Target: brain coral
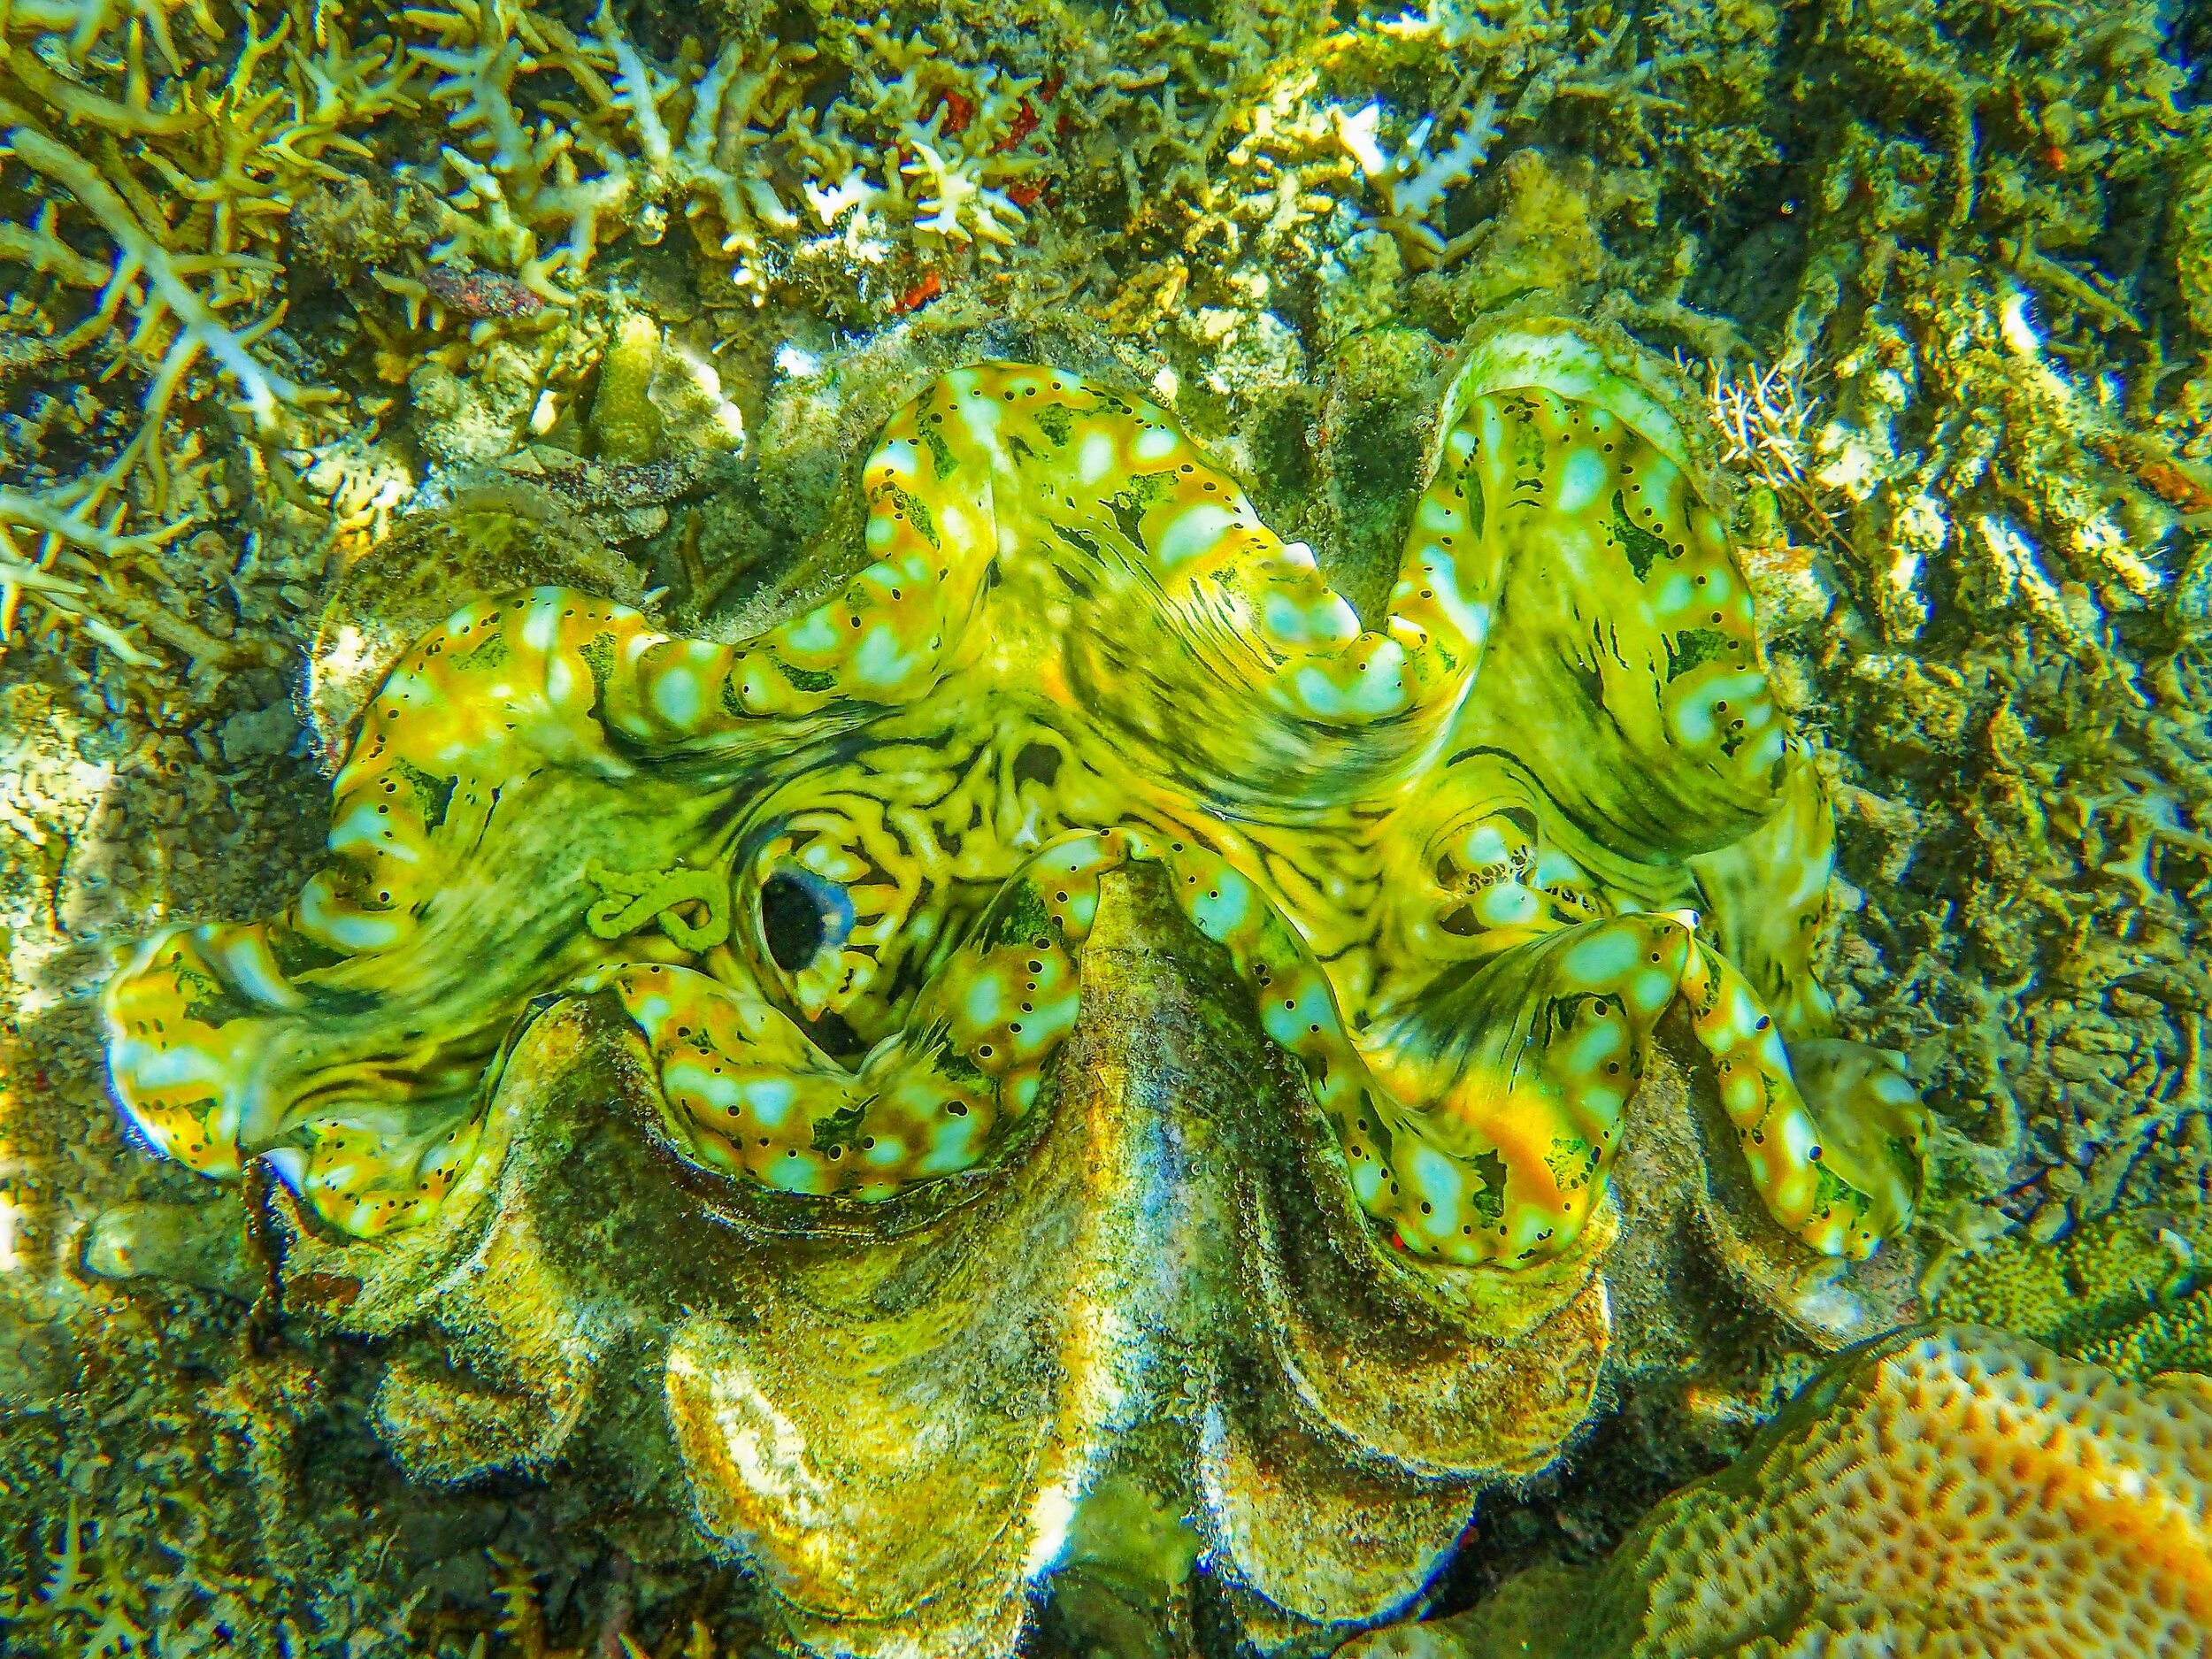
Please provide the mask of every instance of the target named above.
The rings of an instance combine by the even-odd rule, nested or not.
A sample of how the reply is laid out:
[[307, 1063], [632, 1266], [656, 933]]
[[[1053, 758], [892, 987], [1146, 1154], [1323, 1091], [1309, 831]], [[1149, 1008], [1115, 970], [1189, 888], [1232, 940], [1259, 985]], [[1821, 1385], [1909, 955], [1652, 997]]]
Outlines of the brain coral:
[[1981, 1326], [1946, 1326], [1894, 1334], [1855, 1352], [1800, 1396], [1733, 1466], [1663, 1502], [1595, 1578], [1546, 1569], [1509, 1583], [1493, 1601], [1458, 1619], [1383, 1632], [1348, 1649], [1364, 1659], [1528, 1655], [1533, 1659], [1687, 1659], [1691, 1655], [2034, 1655], [2040, 1659], [2212, 1653], [2212, 1389], [2204, 1377], [2173, 1375], [2139, 1387], [2098, 1366], [2064, 1359], [2026, 1340]]
[[2212, 1371], [2212, 1286], [2199, 1263], [2212, 1242], [2212, 1219], [2153, 1212], [2092, 1223], [2055, 1241], [2039, 1242], [2024, 1233], [2001, 1238], [1954, 1262], [1933, 1294], [1932, 1309], [1942, 1318], [1996, 1325], [2032, 1337], [2069, 1356], [2093, 1361], [2137, 1380], [2164, 1371]]

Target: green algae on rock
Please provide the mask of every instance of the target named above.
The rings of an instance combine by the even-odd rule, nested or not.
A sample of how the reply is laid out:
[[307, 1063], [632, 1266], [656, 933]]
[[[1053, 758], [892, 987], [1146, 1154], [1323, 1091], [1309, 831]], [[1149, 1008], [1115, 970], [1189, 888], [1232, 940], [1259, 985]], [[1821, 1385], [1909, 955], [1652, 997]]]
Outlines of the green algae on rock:
[[2212, 1250], [2212, 1229], [2202, 1216], [2162, 1215], [2154, 1210], [2091, 1222], [2062, 1240], [2040, 1243], [2023, 1235], [2008, 1236], [1942, 1264], [1931, 1304], [1942, 1317], [2003, 1327], [2138, 1380], [2169, 1371], [2212, 1371], [2212, 1286], [2198, 1262], [2199, 1249]]

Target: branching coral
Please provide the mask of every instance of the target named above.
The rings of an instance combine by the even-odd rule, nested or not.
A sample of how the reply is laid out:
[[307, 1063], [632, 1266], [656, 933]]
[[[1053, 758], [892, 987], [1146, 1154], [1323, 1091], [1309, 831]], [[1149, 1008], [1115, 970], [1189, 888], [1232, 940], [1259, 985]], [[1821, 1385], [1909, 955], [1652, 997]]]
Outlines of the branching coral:
[[[286, 13], [269, 25], [250, 10], [230, 40], [204, 9], [190, 10], [186, 53], [163, 7], [13, 7], [0, 26], [0, 150], [40, 204], [27, 221], [0, 224], [0, 270], [22, 269], [31, 309], [11, 313], [50, 365], [96, 365], [96, 379], [143, 385], [138, 410], [100, 465], [57, 478], [33, 432], [0, 480], [0, 620], [11, 628], [27, 595], [54, 625], [76, 624], [128, 663], [154, 661], [125, 631], [135, 625], [197, 662], [232, 654], [222, 641], [134, 586], [158, 577], [146, 557], [183, 526], [175, 519], [152, 533], [120, 534], [126, 511], [171, 520], [180, 503], [177, 468], [201, 454], [219, 391], [236, 396], [247, 435], [267, 443], [288, 431], [288, 418], [327, 398], [279, 365], [270, 346], [284, 312], [276, 244], [294, 193], [311, 179], [337, 175], [327, 157], [362, 150], [350, 130], [404, 105], [403, 74], [388, 42], [355, 51], [340, 28]], [[97, 239], [109, 249], [104, 258], [82, 250]], [[300, 43], [312, 31], [321, 50]]]
[[1807, 389], [1804, 373], [1769, 364], [1732, 373], [1715, 362], [1705, 365], [1705, 390], [1713, 422], [1724, 438], [1724, 460], [1741, 468], [1774, 493], [1793, 523], [1807, 538], [1846, 552], [1849, 547], [1835, 520], [1842, 503], [1834, 490], [1818, 479], [1812, 435], [1823, 412], [1820, 400]]
[[150, 1634], [146, 1586], [130, 1576], [124, 1555], [108, 1548], [103, 1523], [83, 1519], [78, 1498], [69, 1498], [45, 1578], [29, 1594], [17, 1593], [0, 1607], [0, 1616], [12, 1624], [37, 1624], [57, 1639], [72, 1640], [85, 1659], [113, 1659], [146, 1652]]
[[[1868, 895], [1847, 999], [1924, 1056], [1964, 1136], [1949, 1165], [1961, 1206], [1948, 1225], [1962, 1242], [2016, 1219], [2046, 1240], [2125, 1200], [2199, 1202], [2212, 1148], [2202, 1122], [2202, 906], [2212, 779], [2195, 703], [2206, 682], [2200, 645], [2190, 642], [2186, 578], [2207, 442], [2199, 403], [2180, 372], [2204, 349], [2187, 303], [2187, 234], [2178, 228], [2207, 127], [2155, 9], [2132, 4], [2005, 9], [1919, 0], [1905, 6], [1836, 8], [1820, 26], [1833, 50], [1795, 92], [1805, 111], [1832, 110], [1772, 220], [1732, 257], [1772, 321], [1780, 374], [1816, 374], [1824, 405], [1801, 428], [1801, 472], [1838, 534], [1822, 538], [1847, 594], [1823, 649], [1858, 842], [1845, 868]], [[1747, 267], [1793, 247], [1786, 285]]]
[[[2204, 1015], [2212, 997], [2200, 962], [2207, 823], [2212, 821], [2212, 754], [2198, 717], [2208, 675], [2190, 649], [2138, 664], [2101, 648], [2061, 670], [2018, 629], [1970, 641], [1957, 667], [1932, 654], [1867, 650], [1843, 692], [1854, 733], [1844, 803], [1863, 847], [1852, 878], [1868, 888], [1871, 943], [1857, 947], [1849, 999], [1908, 1041], [1931, 1015], [1946, 1024], [1945, 1038], [1922, 1050], [1973, 1140], [1955, 1152], [1962, 1208], [1951, 1225], [1964, 1243], [1979, 1229], [2016, 1218], [2044, 1241], [2126, 1201], [2187, 1208], [2201, 1202], [2212, 1169], [2203, 1081]], [[2000, 1210], [1977, 1214], [1976, 1199], [1998, 1200]], [[2094, 606], [2070, 606], [2096, 627]]]
[[[751, 62], [733, 42], [710, 65], [649, 64], [603, 5], [589, 40], [510, 0], [464, 0], [454, 11], [411, 10], [406, 19], [436, 42], [410, 46], [410, 57], [440, 74], [422, 93], [426, 106], [446, 111], [461, 142], [443, 147], [445, 234], [431, 257], [465, 268], [477, 264], [509, 271], [543, 299], [565, 304], [603, 242], [634, 220], [653, 241], [672, 205], [690, 217], [718, 214], [721, 250], [757, 253], [761, 227], [790, 228], [795, 218], [749, 162], [749, 152], [766, 137], [755, 125], [775, 88], [775, 63]], [[561, 88], [540, 95], [533, 76]], [[576, 91], [585, 99], [580, 109], [565, 99]], [[784, 109], [791, 103], [788, 84], [780, 89]]]
[[[1414, 265], [1450, 261], [1471, 244], [1442, 228], [1450, 194], [1480, 173], [1502, 123], [1583, 103], [1632, 114], [1662, 107], [1671, 56], [1640, 62], [1624, 27], [1586, 29], [1563, 5], [1524, 6], [1505, 20], [1384, 21], [1333, 38], [1319, 11], [1296, 4], [1240, 8], [1210, 29], [1148, 4], [1127, 12], [1103, 42], [1056, 10], [1015, 37], [959, 13], [914, 28], [895, 19], [755, 29], [723, 43], [648, 50], [610, 2], [581, 29], [521, 0], [464, 0], [410, 9], [358, 48], [342, 12], [294, 0], [227, 20], [203, 5], [37, 3], [10, 11], [0, 118], [32, 206], [0, 228], [0, 265], [21, 271], [33, 297], [13, 309], [0, 376], [35, 361], [138, 392], [137, 417], [96, 392], [58, 419], [35, 397], [11, 490], [110, 529], [114, 504], [187, 531], [213, 521], [225, 490], [211, 464], [235, 439], [304, 448], [301, 428], [357, 334], [369, 336], [378, 377], [401, 384], [435, 353], [417, 424], [438, 425], [440, 376], [481, 380], [468, 356], [503, 334], [569, 326], [530, 307], [573, 307], [611, 242], [648, 248], [677, 219], [693, 227], [724, 303], [803, 289], [843, 319], [915, 309], [1001, 265], [1060, 288], [1098, 269], [1084, 218], [1111, 210], [1182, 244], [1170, 273], [1202, 243], [1230, 257], [1211, 275], [1199, 343], [1267, 342], [1286, 331], [1252, 316], [1272, 280], [1251, 257], [1318, 257], [1312, 231], [1337, 211], [1317, 183], [1361, 185]], [[145, 667], [159, 642], [104, 589], [130, 594], [218, 638], [139, 552], [58, 535], [14, 512], [12, 566], [46, 572], [36, 589], [12, 579], [12, 597], [59, 627], [91, 615]], [[1390, 54], [1419, 54], [1437, 32], [1481, 44], [1479, 71], [1384, 154], [1380, 103], [1331, 130], [1322, 73], [1349, 87]], [[296, 344], [281, 328], [303, 288], [349, 304]], [[403, 331], [374, 302], [379, 286], [403, 302]], [[432, 134], [442, 142], [425, 163], [396, 160]], [[1171, 274], [1152, 322], [1181, 310]], [[253, 465], [282, 492], [298, 494], [265, 458]], [[479, 449], [429, 442], [432, 457]], [[436, 339], [457, 316], [468, 338]]]
[[[1044, 192], [1099, 170], [1133, 205], [1162, 174], [1202, 186], [1233, 101], [1205, 83], [1219, 50], [1244, 67], [1263, 61], [1268, 40], [1242, 24], [1219, 44], [1148, 21], [1135, 43], [1164, 62], [1139, 71], [1077, 55], [1054, 68], [1048, 57], [1075, 39], [1063, 19], [1008, 51], [979, 27], [948, 18], [916, 32], [833, 19], [803, 35], [764, 31], [713, 49], [684, 40], [664, 59], [637, 43], [610, 4], [582, 31], [515, 0], [412, 9], [360, 49], [328, 8], [250, 12], [234, 26], [201, 9], [22, 6], [10, 12], [0, 128], [12, 136], [0, 186], [20, 181], [32, 205], [0, 227], [0, 269], [25, 279], [0, 334], [0, 376], [22, 400], [0, 514], [7, 613], [89, 638], [135, 669], [153, 668], [165, 641], [203, 666], [252, 653], [175, 585], [184, 561], [152, 557], [237, 506], [219, 458], [258, 445], [249, 469], [340, 541], [342, 511], [309, 500], [286, 468], [328, 472], [310, 416], [357, 338], [379, 380], [408, 384], [419, 441], [432, 461], [496, 461], [532, 426], [542, 434], [596, 357], [598, 334], [573, 311], [609, 242], [650, 247], [680, 219], [721, 269], [712, 292], [760, 303], [776, 284], [830, 290], [833, 310], [878, 315], [917, 306], [1050, 232], [1038, 219]], [[324, 304], [296, 342], [281, 326], [303, 290]], [[31, 372], [81, 378], [66, 401], [27, 387]], [[444, 139], [427, 164], [396, 163], [414, 133]], [[506, 403], [450, 442], [486, 386]], [[398, 298], [403, 328], [376, 299], [379, 288]]]
[[1338, 141], [1357, 163], [1383, 210], [1371, 223], [1393, 234], [1403, 252], [1427, 264], [1448, 265], [1471, 245], [1464, 235], [1448, 242], [1431, 224], [1431, 217], [1449, 189], [1466, 181], [1486, 160], [1498, 136], [1495, 98], [1486, 91], [1462, 115], [1457, 135], [1440, 153], [1432, 156], [1427, 150], [1433, 118], [1417, 122], [1394, 156], [1384, 153], [1378, 134], [1382, 106], [1372, 102], [1350, 117], [1337, 111], [1334, 117]]
[[[818, 42], [730, 42], [709, 62], [690, 48], [672, 65], [649, 60], [603, 5], [588, 38], [510, 0], [465, 0], [453, 11], [413, 10], [407, 19], [436, 37], [411, 54], [441, 76], [423, 94], [429, 106], [447, 111], [462, 142], [444, 147], [446, 233], [433, 259], [507, 269], [547, 300], [567, 303], [600, 247], [620, 229], [655, 242], [672, 211], [713, 221], [710, 245], [737, 257], [732, 276], [741, 288], [758, 290], [780, 257], [769, 241], [796, 242], [803, 209], [826, 230], [850, 213], [861, 216], [851, 240], [865, 240], [872, 224], [949, 243], [1008, 244], [1022, 220], [1025, 180], [1041, 166], [1037, 79], [945, 61], [933, 41], [898, 39], [879, 27], [829, 23]], [[825, 101], [812, 94], [843, 73], [842, 90]]]
[[[1655, 145], [1649, 118], [1683, 106], [1661, 87], [1692, 58], [1690, 53], [1646, 50], [1630, 19], [1606, 19], [1602, 28], [1592, 28], [1570, 6], [1540, 3], [1487, 8], [1432, 3], [1423, 13], [1407, 13], [1332, 41], [1326, 53], [1340, 76], [1357, 63], [1418, 73], [1432, 81], [1440, 67], [1452, 71], [1431, 111], [1402, 119], [1379, 99], [1352, 111], [1339, 104], [1328, 111], [1333, 144], [1352, 159], [1376, 211], [1361, 223], [1390, 234], [1412, 270], [1449, 267], [1479, 246], [1481, 231], [1461, 216], [1461, 228], [1448, 234], [1437, 221], [1448, 211], [1448, 195], [1479, 177], [1507, 129], [1533, 140], [1571, 127], [1576, 107], [1603, 112], [1624, 160]], [[1385, 130], [1402, 132], [1394, 151], [1384, 145]], [[1451, 139], [1432, 152], [1431, 141], [1448, 132]]]
[[[818, 172], [808, 185], [808, 196], [826, 226], [849, 209], [888, 225], [908, 224], [938, 248], [972, 242], [987, 260], [1015, 241], [1027, 205], [1035, 202], [1054, 137], [1045, 128], [1041, 107], [1053, 101], [1039, 76], [1016, 76], [995, 66], [963, 73], [933, 42], [918, 35], [902, 42], [879, 25], [829, 30], [828, 38], [841, 55], [860, 65], [849, 90], [826, 108], [816, 139], [813, 128], [793, 129], [793, 142]], [[836, 155], [836, 142], [858, 139], [862, 155]], [[872, 176], [864, 157], [872, 137], [882, 157]]]

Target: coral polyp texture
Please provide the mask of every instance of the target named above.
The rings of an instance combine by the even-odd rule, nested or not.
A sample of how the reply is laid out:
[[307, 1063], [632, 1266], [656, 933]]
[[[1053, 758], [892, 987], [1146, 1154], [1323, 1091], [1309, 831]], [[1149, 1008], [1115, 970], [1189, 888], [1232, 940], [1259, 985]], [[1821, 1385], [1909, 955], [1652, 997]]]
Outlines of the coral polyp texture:
[[1736, 1465], [1663, 1502], [1601, 1572], [1547, 1571], [1507, 1584], [1491, 1604], [1457, 1618], [1365, 1638], [1347, 1651], [1367, 1659], [1681, 1659], [1719, 1653], [1806, 1656], [1847, 1652], [2167, 1659], [2204, 1655], [2212, 1637], [2212, 1393], [2200, 1376], [2177, 1375], [2137, 1384], [1987, 1327], [1948, 1326], [1890, 1337], [1847, 1358], [1781, 1413]]
[[616, 999], [649, 1045], [665, 1103], [660, 1133], [702, 1179], [872, 1202], [996, 1162], [1031, 1114], [1082, 1000], [1081, 959], [1102, 875], [1135, 861], [1162, 865], [1190, 924], [1225, 948], [1268, 1036], [1296, 1059], [1340, 1145], [1356, 1201], [1397, 1245], [1453, 1263], [1525, 1265], [1563, 1251], [1598, 1206], [1663, 1015], [1678, 1004], [1711, 1064], [1755, 1189], [1778, 1224], [1816, 1251], [1862, 1257], [1910, 1218], [1924, 1121], [1912, 1089], [1880, 1056], [1836, 1040], [1806, 960], [1833, 845], [1823, 787], [1766, 688], [1748, 591], [1663, 404], [1568, 326], [1532, 324], [1488, 341], [1457, 384], [1382, 625], [1371, 630], [1165, 414], [1056, 369], [994, 363], [944, 375], [890, 420], [864, 469], [868, 565], [831, 599], [741, 643], [668, 636], [633, 608], [553, 588], [469, 604], [403, 656], [369, 704], [334, 788], [329, 864], [277, 923], [168, 929], [144, 942], [107, 989], [111, 1078], [127, 1111], [156, 1147], [215, 1176], [262, 1157], [336, 1228], [371, 1236], [426, 1219], [469, 1160], [501, 1039], [531, 998], [564, 991]]

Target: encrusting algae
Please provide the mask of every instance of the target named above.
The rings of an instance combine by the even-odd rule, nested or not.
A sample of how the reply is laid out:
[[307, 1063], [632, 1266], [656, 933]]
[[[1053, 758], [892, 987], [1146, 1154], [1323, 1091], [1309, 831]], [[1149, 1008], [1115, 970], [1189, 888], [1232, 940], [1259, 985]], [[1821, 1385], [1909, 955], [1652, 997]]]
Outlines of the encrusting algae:
[[1948, 1263], [1932, 1299], [1945, 1317], [2002, 1326], [2137, 1379], [2170, 1371], [2212, 1371], [2212, 1290], [2198, 1263], [2199, 1246], [2212, 1248], [2202, 1214], [2187, 1217], [2150, 1214], [2093, 1222], [2062, 1240], [2043, 1245], [2020, 1235], [1998, 1240], [1978, 1253]]
[[[2212, 869], [2212, 141], [2202, 19], [2159, 4], [1429, 2], [826, 6], [0, 0], [0, 1652], [117, 1655], [818, 1651], [1306, 1653], [1421, 1614], [1386, 1641], [1563, 1640], [1563, 1594], [1594, 1651], [1665, 1654], [1757, 1604], [1731, 1640], [2038, 1641], [2047, 1615], [2080, 1653], [2194, 1651], [2089, 1519], [2056, 1582], [1997, 1533], [1930, 1532], [1917, 1556], [2007, 1581], [2002, 1617], [1873, 1590], [1883, 1555], [1818, 1462], [1911, 1421], [1927, 1455], [1882, 1477], [1888, 1516], [1949, 1518], [1982, 1477], [1942, 1399], [2183, 1490], [2137, 1432], [2210, 1364], [2205, 906]], [[1497, 346], [1556, 320], [1647, 400], [1613, 408], [1585, 381], [1514, 407]], [[1575, 511], [1578, 422], [1612, 415], [1623, 484], [1678, 472], [1647, 569], [1634, 499]], [[888, 597], [873, 522], [942, 545], [986, 507], [1016, 541]], [[1728, 591], [1715, 641], [1643, 608], [1692, 565]], [[1161, 570], [1181, 480], [1224, 500], [1187, 580]], [[1068, 430], [977, 434], [971, 403], [1033, 385]], [[1609, 979], [1581, 946], [1631, 936], [1660, 948], [1666, 990]], [[388, 857], [345, 826], [388, 781], [415, 817]], [[1633, 708], [1632, 763], [1574, 771], [1601, 713]], [[149, 939], [116, 994], [125, 1106], [109, 1099], [98, 989]], [[593, 627], [535, 642], [523, 590], [551, 587]], [[1484, 490], [1481, 549], [1427, 519], [1471, 476]], [[1446, 629], [1422, 547], [1444, 537], [1470, 612]], [[1809, 1502], [1838, 1523], [1817, 1565], [1794, 1515]], [[1589, 556], [1552, 587], [1535, 543]]]

